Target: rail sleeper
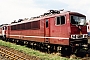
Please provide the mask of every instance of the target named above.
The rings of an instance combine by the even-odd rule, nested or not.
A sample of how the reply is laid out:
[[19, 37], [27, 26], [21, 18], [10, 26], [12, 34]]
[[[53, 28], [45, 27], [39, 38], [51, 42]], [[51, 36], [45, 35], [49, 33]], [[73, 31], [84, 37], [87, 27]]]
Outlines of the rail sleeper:
[[11, 60], [19, 60], [17, 59], [22, 60], [30, 60], [25, 58], [25, 57], [20, 56], [15, 53], [11, 52], [13, 51], [8, 51], [8, 50], [2, 47], [0, 47], [0, 52], [2, 56], [6, 56], [5, 57], [10, 59]]

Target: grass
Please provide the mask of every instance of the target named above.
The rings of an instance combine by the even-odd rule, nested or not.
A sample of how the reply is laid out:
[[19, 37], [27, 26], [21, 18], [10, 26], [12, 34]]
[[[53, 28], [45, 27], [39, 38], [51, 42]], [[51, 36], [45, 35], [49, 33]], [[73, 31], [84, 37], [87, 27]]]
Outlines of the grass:
[[[41, 58], [43, 60], [70, 60], [70, 59], [63, 57], [62, 57], [55, 55], [44, 53], [43, 53], [39, 51], [28, 48], [24, 46], [17, 45], [9, 42], [7, 42], [0, 40], [0, 46], [4, 46], [15, 49], [16, 50], [23, 52], [31, 56], [35, 56]], [[74, 60], [80, 60], [78, 59], [71, 59]]]

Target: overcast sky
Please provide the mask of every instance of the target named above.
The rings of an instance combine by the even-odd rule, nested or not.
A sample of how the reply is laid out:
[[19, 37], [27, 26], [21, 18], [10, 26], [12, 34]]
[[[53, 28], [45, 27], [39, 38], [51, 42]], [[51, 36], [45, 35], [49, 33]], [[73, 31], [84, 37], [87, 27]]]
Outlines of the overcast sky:
[[51, 9], [58, 9], [56, 10], [64, 9], [70, 11], [78, 12], [83, 14], [87, 16], [87, 20], [90, 20], [90, 4], [89, 0], [0, 0], [0, 24], [9, 23], [15, 20], [27, 18], [38, 16], [46, 12]]

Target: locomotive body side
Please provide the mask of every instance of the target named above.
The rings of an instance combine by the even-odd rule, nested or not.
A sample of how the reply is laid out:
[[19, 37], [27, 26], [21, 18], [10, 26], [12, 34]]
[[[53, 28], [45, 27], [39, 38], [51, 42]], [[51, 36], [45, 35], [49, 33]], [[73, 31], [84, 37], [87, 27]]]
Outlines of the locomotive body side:
[[[9, 34], [7, 38], [17, 39], [30, 41], [43, 42], [44, 42], [44, 38], [43, 40], [44, 34], [44, 28], [43, 30], [44, 26], [43, 22], [44, 23], [43, 21], [45, 20], [37, 20], [39, 21], [35, 21], [23, 23], [14, 25], [10, 25], [9, 28], [10, 26], [9, 30]], [[40, 26], [40, 24], [41, 24], [41, 25]]]
[[[68, 16], [67, 18], [68, 14], [67, 16], [66, 13], [64, 14], [58, 14], [48, 17], [46, 17], [42, 18], [27, 22], [21, 23], [17, 24], [19, 23], [9, 25], [9, 29], [6, 31], [10, 33], [8, 34], [7, 38], [18, 39], [30, 41], [41, 42], [51, 44], [65, 45], [69, 45], [69, 32], [68, 34], [69, 26], [71, 25], [67, 24], [67, 20]], [[58, 25], [58, 20], [60, 22], [60, 20], [62, 17], [62, 23], [60, 23]], [[37, 28], [32, 28], [35, 27]], [[59, 17], [60, 19], [58, 19]]]
[[61, 14], [54, 17], [50, 18], [50, 36], [54, 38], [52, 39], [50, 39], [50, 43], [54, 44], [63, 45], [69, 45], [69, 39], [70, 35], [69, 37], [70, 28], [69, 30], [70, 26], [68, 23], [69, 22], [68, 19], [68, 13], [64, 13], [66, 14]]
[[[84, 40], [81, 40], [85, 38], [87, 39], [87, 35], [86, 26], [84, 25], [73, 25], [71, 24], [71, 20], [70, 16], [72, 15], [72, 16], [76, 14], [79, 16], [79, 15], [81, 16], [79, 13], [69, 14], [69, 12], [66, 13], [62, 14], [57, 14], [55, 15], [42, 18], [36, 19], [35, 20], [26, 22], [26, 20], [24, 23], [24, 20], [22, 24], [22, 22], [20, 23], [12, 24], [8, 26], [10, 26], [9, 29], [9, 38], [19, 39], [24, 40], [33, 41], [47, 43], [53, 44], [64, 45], [68, 45], [73, 44], [70, 42], [75, 42], [76, 45], [77, 42], [75, 41], [79, 41], [80, 40], [81, 42], [84, 41]], [[77, 38], [75, 38], [72, 37], [75, 35], [75, 37], [77, 36]], [[86, 17], [83, 15], [82, 15], [82, 16]], [[85, 40], [86, 41], [87, 44], [87, 40]]]

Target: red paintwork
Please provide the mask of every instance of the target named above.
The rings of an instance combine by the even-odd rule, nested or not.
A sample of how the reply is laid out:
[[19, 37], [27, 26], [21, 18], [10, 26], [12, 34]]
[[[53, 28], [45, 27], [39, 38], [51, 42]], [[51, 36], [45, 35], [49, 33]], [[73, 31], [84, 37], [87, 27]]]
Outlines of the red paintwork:
[[[75, 26], [71, 25], [71, 34], [80, 34], [80, 32], [79, 27], [78, 27], [74, 25]], [[80, 25], [82, 34], [87, 34], [87, 26], [81, 26]]]
[[9, 38], [10, 32], [10, 26], [7, 26], [6, 33], [6, 37]]
[[[76, 15], [74, 14], [79, 15], [81, 15], [79, 13], [67, 12], [60, 14], [55, 14], [51, 16], [48, 16], [35, 19], [36, 20], [40, 20], [40, 29], [38, 30], [11, 30], [12, 23], [11, 25], [8, 25], [8, 28], [6, 32], [6, 37], [8, 38], [12, 38], [25, 40], [32, 41], [41, 42], [53, 44], [65, 45], [69, 45], [70, 43], [69, 44], [69, 39], [71, 34], [79, 34], [80, 33], [77, 27], [76, 26], [72, 26], [70, 23], [70, 14], [74, 15], [72, 14]], [[58, 16], [62, 16], [60, 15], [65, 15], [66, 17], [65, 16], [66, 21], [64, 25], [56, 26], [55, 23], [55, 17]], [[88, 33], [86, 31], [86, 26], [81, 26], [82, 30], [81, 28], [82, 34]], [[58, 37], [69, 38], [67, 39], [61, 39], [47, 38], [49, 37]], [[46, 26], [45, 20], [47, 19], [49, 23], [49, 27], [47, 29]], [[27, 36], [41, 36], [44, 38], [30, 37], [24, 37]], [[19, 36], [9, 36], [11, 35], [21, 35]]]

